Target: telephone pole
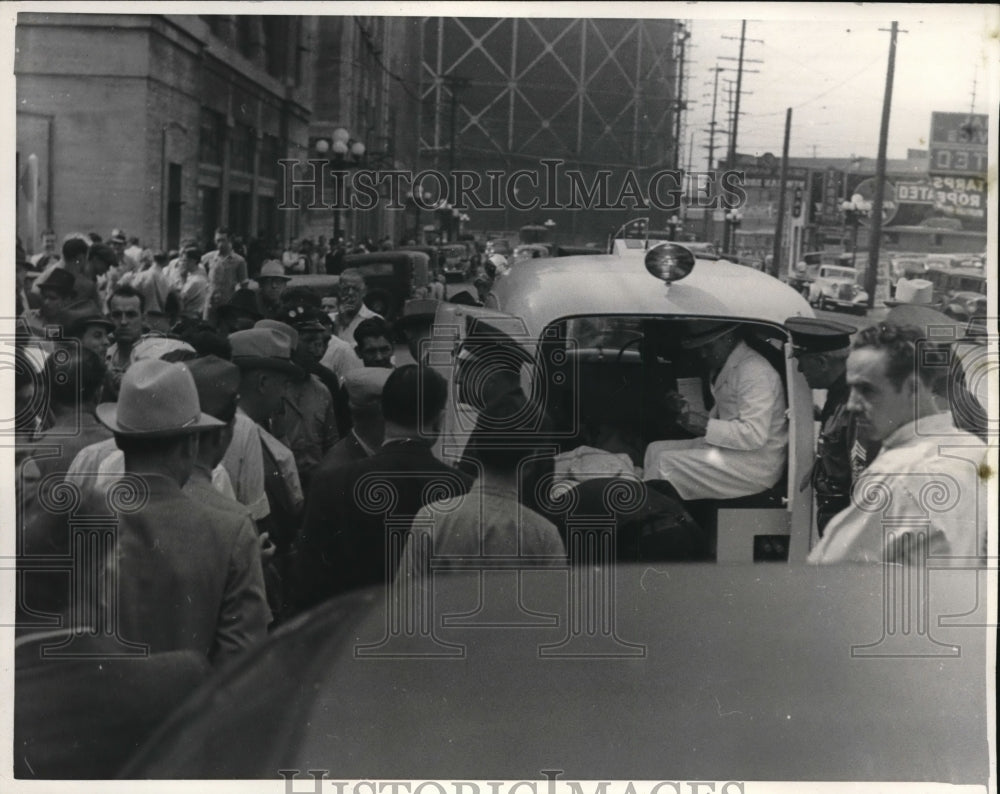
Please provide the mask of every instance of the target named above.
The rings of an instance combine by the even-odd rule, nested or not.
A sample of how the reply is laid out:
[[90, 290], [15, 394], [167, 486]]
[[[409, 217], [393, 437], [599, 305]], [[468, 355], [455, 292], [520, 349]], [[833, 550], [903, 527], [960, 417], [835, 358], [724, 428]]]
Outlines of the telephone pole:
[[684, 79], [685, 45], [691, 35], [684, 23], [678, 23], [677, 40], [680, 49], [678, 62], [679, 66], [678, 77], [676, 88], [676, 101], [673, 164], [673, 170], [680, 170], [680, 148], [682, 136], [682, 114], [687, 108], [687, 104], [683, 97], [684, 93]]
[[874, 305], [879, 266], [880, 239], [882, 226], [882, 211], [884, 199], [884, 187], [886, 171], [886, 156], [893, 86], [898, 23], [894, 20], [891, 24], [889, 53], [878, 149], [873, 201], [870, 218], [869, 261], [865, 284], [868, 295], [868, 308], [872, 309]]
[[[736, 166], [736, 159], [741, 96], [742, 92], [742, 82], [744, 70], [744, 61], [760, 63], [760, 60], [752, 59], [745, 59], [744, 55], [746, 41], [746, 20], [741, 20], [741, 27], [735, 96], [735, 105], [732, 120], [727, 161], [727, 167], [734, 170]], [[724, 233], [725, 245], [729, 247], [730, 229], [730, 222], [727, 217], [725, 222]], [[750, 40], [757, 43], [764, 43], [760, 40]], [[725, 60], [733, 60], [730, 58], [721, 58]], [[733, 37], [722, 37], [728, 39]]]

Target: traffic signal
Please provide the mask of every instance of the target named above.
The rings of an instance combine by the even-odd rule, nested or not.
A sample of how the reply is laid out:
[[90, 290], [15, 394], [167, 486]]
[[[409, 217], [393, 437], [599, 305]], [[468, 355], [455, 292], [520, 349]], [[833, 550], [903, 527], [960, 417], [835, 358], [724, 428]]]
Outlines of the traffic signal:
[[792, 215], [793, 218], [798, 218], [801, 216], [802, 208], [802, 187], [796, 187], [793, 194]]

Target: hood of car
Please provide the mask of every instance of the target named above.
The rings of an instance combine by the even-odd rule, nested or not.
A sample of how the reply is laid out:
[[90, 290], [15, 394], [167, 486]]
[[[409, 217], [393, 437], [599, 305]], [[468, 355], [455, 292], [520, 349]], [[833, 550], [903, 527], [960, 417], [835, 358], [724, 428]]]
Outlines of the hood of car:
[[986, 631], [937, 620], [972, 610], [987, 587], [971, 569], [931, 578], [923, 621], [934, 633], [900, 635], [898, 611], [925, 608], [905, 597], [887, 603], [887, 576], [906, 575], [881, 566], [841, 566], [660, 564], [652, 566], [584, 566], [580, 569], [438, 575], [423, 590], [363, 591], [330, 602], [273, 635], [264, 645], [199, 691], [147, 745], [125, 774], [145, 778], [277, 778], [280, 770], [297, 770], [311, 787], [306, 770], [330, 770], [333, 779], [537, 780], [554, 768], [569, 780], [840, 780], [925, 781], [984, 784], [988, 777]]

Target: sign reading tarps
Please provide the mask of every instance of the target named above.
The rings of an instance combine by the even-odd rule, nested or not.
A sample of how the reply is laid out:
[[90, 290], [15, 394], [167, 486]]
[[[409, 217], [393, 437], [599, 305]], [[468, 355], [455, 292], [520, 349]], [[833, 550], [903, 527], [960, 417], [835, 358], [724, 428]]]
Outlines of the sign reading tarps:
[[914, 204], [926, 205], [933, 208], [935, 215], [960, 219], [964, 229], [985, 229], [987, 202], [987, 187], [985, 179], [979, 177], [951, 176], [936, 176], [898, 182], [896, 189], [896, 200], [899, 205]]
[[928, 169], [929, 174], [950, 175], [969, 175], [985, 177], [987, 171], [988, 153], [988, 116], [983, 114], [932, 112], [929, 146], [930, 159]]

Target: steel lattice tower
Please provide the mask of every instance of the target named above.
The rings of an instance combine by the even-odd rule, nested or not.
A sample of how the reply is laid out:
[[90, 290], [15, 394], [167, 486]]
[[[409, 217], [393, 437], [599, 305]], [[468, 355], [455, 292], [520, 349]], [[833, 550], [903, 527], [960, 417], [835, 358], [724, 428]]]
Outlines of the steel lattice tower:
[[497, 18], [448, 18], [423, 18], [421, 29], [420, 166], [447, 170], [452, 162], [462, 169], [484, 171], [488, 168], [530, 168], [542, 158], [562, 158], [571, 169], [645, 172], [670, 167], [674, 156], [673, 138], [677, 68], [675, 51], [677, 22], [673, 20]]

